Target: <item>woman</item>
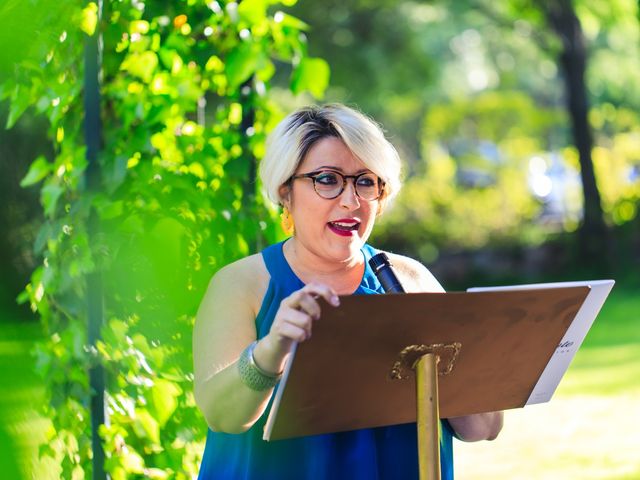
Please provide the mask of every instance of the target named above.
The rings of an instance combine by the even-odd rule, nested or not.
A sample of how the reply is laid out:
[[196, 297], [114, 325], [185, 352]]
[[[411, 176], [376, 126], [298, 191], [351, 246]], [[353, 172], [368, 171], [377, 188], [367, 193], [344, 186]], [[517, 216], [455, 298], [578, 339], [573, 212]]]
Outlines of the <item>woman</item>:
[[[415, 423], [270, 442], [262, 442], [262, 431], [275, 387], [294, 343], [307, 341], [313, 334], [313, 323], [322, 316], [318, 298], [323, 297], [330, 305], [339, 306], [339, 295], [384, 293], [367, 262], [376, 251], [366, 243], [377, 217], [399, 189], [400, 162], [396, 152], [375, 123], [357, 111], [341, 105], [303, 108], [284, 119], [270, 136], [260, 172], [267, 197], [283, 207], [283, 228], [294, 231], [290, 239], [224, 267], [213, 277], [198, 314], [194, 331], [195, 399], [210, 427], [200, 474], [201, 479], [409, 479], [418, 477]], [[442, 479], [453, 479], [452, 435], [470, 441], [495, 438], [502, 427], [502, 412], [447, 419], [442, 422], [441, 457]], [[410, 258], [389, 254], [406, 291], [443, 291], [440, 285], [425, 267]]]

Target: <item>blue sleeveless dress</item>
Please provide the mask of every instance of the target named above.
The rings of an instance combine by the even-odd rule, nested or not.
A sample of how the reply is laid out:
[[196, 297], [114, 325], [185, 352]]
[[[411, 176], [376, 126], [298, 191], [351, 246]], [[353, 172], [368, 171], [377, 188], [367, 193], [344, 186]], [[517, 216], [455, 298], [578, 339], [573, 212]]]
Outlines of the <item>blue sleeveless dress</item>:
[[[227, 434], [209, 430], [198, 480], [402, 480], [418, 479], [417, 438], [415, 423], [266, 442], [262, 440], [263, 429], [271, 403], [265, 413], [247, 432], [240, 434]], [[281, 242], [266, 248], [262, 254], [271, 279], [259, 313], [256, 319], [256, 329], [260, 339], [268, 333], [282, 299], [304, 286], [303, 282], [296, 276], [284, 256]], [[452, 429], [446, 420], [441, 422], [441, 434], [440, 447], [442, 480], [453, 480]], [[361, 283], [354, 294], [378, 294], [384, 291], [368, 264], [368, 259], [377, 252], [369, 245], [365, 245], [362, 250], [365, 260], [365, 272]]]

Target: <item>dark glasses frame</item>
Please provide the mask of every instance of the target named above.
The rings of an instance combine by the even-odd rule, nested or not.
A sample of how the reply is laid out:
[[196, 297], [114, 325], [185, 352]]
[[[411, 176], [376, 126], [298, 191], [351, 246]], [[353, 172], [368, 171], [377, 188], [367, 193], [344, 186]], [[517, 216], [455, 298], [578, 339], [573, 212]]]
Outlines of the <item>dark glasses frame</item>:
[[[373, 201], [379, 199], [384, 192], [385, 182], [376, 175], [371, 172], [365, 172], [355, 175], [345, 175], [340, 172], [332, 170], [320, 170], [302, 174], [294, 175], [290, 177], [287, 183], [289, 183], [296, 179], [310, 179], [313, 181], [314, 189], [318, 195], [322, 198], [330, 200], [339, 197], [345, 190], [348, 179], [353, 179], [353, 183], [355, 192], [358, 197], [366, 201]], [[335, 196], [327, 197], [319, 192], [316, 185], [317, 178], [321, 175], [328, 173], [336, 174], [343, 179], [342, 186]], [[358, 179], [366, 175], [374, 175], [378, 180], [378, 192], [376, 197], [372, 198], [366, 198], [360, 195], [358, 191]]]

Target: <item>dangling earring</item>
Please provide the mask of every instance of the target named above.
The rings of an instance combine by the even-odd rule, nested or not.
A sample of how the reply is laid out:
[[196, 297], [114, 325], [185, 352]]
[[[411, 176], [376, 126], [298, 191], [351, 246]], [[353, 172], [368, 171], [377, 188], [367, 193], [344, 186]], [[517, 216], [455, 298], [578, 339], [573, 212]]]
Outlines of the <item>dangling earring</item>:
[[283, 211], [280, 215], [281, 221], [281, 227], [286, 236], [292, 236], [294, 232], [294, 225], [293, 220], [287, 207], [283, 207]]

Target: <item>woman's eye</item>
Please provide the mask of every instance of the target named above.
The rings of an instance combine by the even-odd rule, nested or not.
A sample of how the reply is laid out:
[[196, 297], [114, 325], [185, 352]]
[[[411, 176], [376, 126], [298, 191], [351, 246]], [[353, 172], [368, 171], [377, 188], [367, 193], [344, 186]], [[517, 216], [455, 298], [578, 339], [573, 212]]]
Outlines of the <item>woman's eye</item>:
[[323, 185], [334, 185], [338, 183], [337, 175], [332, 173], [322, 173], [315, 177], [317, 183], [319, 183]]
[[359, 178], [358, 179], [358, 185], [365, 187], [371, 187], [376, 185], [377, 183], [375, 178], [370, 176], [364, 176]]

